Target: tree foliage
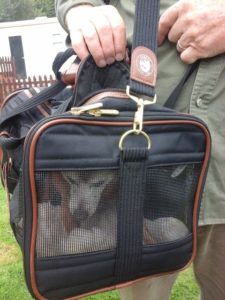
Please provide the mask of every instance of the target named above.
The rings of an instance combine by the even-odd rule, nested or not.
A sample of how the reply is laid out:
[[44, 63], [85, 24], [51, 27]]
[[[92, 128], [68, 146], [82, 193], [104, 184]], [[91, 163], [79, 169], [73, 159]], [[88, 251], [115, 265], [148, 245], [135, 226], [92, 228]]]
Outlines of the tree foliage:
[[0, 0], [0, 22], [23, 20], [32, 19], [39, 16], [44, 16], [51, 17], [55, 16], [54, 1], [55, 0]]
[[39, 13], [48, 17], [54, 17], [55, 15], [55, 13], [54, 0], [34, 0], [35, 2], [35, 6]]

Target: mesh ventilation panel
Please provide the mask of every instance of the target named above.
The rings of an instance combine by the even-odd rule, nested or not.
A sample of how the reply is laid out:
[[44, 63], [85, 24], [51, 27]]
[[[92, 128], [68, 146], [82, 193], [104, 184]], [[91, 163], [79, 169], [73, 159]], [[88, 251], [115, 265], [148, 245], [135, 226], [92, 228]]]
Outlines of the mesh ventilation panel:
[[[87, 171], [80, 171], [48, 172], [36, 172], [36, 181], [38, 197], [38, 227], [36, 245], [36, 249], [37, 257], [48, 257], [75, 254], [79, 254], [107, 250], [112, 250], [116, 248], [117, 242], [117, 213], [119, 190], [119, 170], [109, 170]], [[147, 172], [147, 180], [144, 205], [143, 220], [143, 245], [153, 245], [165, 243], [178, 240], [187, 237], [192, 231], [192, 214], [195, 194], [199, 177], [201, 164], [189, 164], [188, 165], [170, 166], [149, 168]]]
[[116, 215], [116, 211], [118, 195], [118, 171], [100, 170], [102, 171], [75, 171], [53, 172], [37, 172], [36, 176], [36, 180], [38, 195], [38, 226], [36, 246], [37, 257], [48, 257], [75, 254], [114, 249], [116, 246], [116, 232], [117, 228]]
[[194, 199], [201, 167], [199, 164], [188, 164], [190, 165], [169, 166], [165, 167], [149, 168], [147, 176], [146, 196], [144, 206], [144, 225], [143, 244], [159, 244], [174, 241], [185, 237], [192, 232], [192, 214]]

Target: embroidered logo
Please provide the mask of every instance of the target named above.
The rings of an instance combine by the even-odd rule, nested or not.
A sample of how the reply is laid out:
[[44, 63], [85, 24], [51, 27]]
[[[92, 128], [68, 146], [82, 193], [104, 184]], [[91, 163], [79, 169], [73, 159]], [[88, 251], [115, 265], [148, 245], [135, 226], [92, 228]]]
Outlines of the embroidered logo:
[[148, 76], [152, 75], [154, 68], [153, 62], [151, 58], [147, 55], [145, 54], [141, 54], [137, 56], [136, 61], [136, 65], [139, 72], [144, 76]]

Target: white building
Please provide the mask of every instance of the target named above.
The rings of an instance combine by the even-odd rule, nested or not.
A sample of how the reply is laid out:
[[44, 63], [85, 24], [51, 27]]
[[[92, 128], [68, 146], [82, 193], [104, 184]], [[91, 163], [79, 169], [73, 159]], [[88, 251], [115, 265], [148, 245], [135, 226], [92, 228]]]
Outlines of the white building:
[[20, 21], [0, 23], [0, 56], [13, 56], [15, 60], [18, 76], [25, 77], [36, 75], [48, 75], [52, 74], [52, 63], [57, 53], [66, 49], [65, 43], [66, 33], [59, 24], [57, 18], [39, 17], [33, 20]]

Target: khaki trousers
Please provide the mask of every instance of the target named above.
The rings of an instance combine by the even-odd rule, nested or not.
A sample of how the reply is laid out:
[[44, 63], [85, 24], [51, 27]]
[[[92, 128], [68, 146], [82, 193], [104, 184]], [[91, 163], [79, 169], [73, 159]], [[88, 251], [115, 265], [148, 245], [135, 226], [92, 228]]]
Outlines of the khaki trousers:
[[[201, 300], [225, 300], [225, 224], [220, 225], [212, 225], [202, 226], [198, 228], [198, 233], [197, 237], [198, 239], [197, 254], [193, 266], [195, 276], [201, 290]], [[120, 289], [121, 300], [169, 300], [170, 295], [173, 284], [178, 276], [178, 272], [172, 275], [165, 275], [160, 277], [152, 278], [143, 281], [126, 288]]]

